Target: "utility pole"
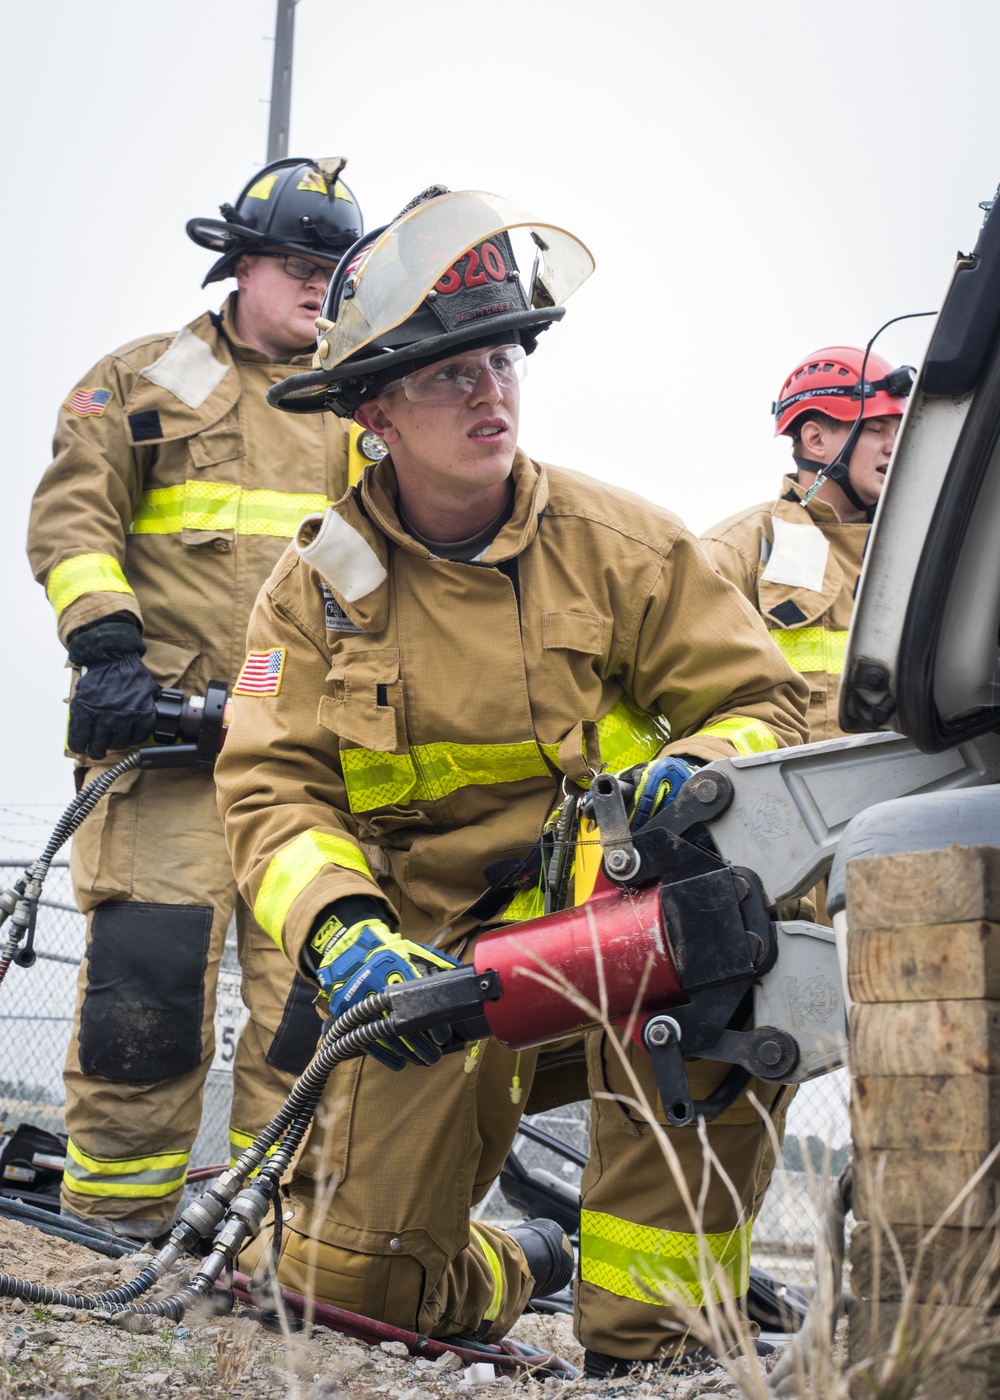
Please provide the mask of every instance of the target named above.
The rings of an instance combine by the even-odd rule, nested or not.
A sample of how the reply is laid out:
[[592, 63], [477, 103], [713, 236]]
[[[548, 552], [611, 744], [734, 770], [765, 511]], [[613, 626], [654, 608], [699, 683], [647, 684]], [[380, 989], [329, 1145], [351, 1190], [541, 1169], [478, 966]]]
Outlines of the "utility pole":
[[283, 158], [288, 154], [294, 35], [294, 17], [297, 0], [277, 0], [267, 152], [267, 164]]

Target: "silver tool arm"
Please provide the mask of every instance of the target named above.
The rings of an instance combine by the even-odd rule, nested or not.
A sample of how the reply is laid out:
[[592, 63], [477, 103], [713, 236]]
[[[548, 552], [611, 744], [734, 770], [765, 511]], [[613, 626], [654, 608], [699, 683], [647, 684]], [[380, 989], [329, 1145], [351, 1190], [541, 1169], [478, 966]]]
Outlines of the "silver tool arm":
[[849, 820], [873, 804], [910, 794], [978, 786], [1000, 781], [1000, 734], [987, 734], [939, 753], [925, 754], [906, 738], [888, 733], [874, 733], [715, 762], [699, 772], [723, 772], [733, 787], [733, 799], [725, 811], [711, 821], [709, 830], [722, 858], [756, 872], [770, 901], [777, 904], [808, 892], [829, 869], [840, 837]]

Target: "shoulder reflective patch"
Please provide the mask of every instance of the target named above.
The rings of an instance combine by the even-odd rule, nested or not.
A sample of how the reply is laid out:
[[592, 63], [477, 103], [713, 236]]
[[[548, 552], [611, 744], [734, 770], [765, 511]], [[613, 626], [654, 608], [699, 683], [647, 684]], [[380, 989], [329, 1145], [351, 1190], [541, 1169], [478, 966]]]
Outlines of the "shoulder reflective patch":
[[82, 417], [95, 416], [102, 417], [113, 396], [113, 392], [105, 388], [93, 388], [91, 389], [77, 389], [65, 402], [63, 406], [76, 415]]
[[328, 187], [324, 178], [319, 171], [309, 171], [296, 186], [297, 190], [315, 192], [324, 195], [328, 193]]
[[248, 654], [233, 692], [234, 695], [261, 696], [276, 696], [280, 691], [286, 652], [283, 647], [264, 652], [252, 652]]
[[253, 198], [263, 200], [268, 200], [277, 179], [277, 175], [271, 174], [264, 176], [253, 185], [247, 192], [247, 198]]
[[793, 587], [802, 587], [814, 592], [821, 592], [829, 553], [829, 541], [815, 525], [797, 525], [774, 517], [772, 521], [774, 530], [773, 546], [762, 578], [768, 582]]
[[320, 523], [315, 516], [303, 521], [295, 543], [297, 551], [304, 562], [315, 569], [340, 595], [351, 603], [375, 591], [387, 578], [387, 572], [375, 552], [362, 535], [330, 507]]
[[158, 359], [141, 371], [141, 376], [171, 393], [189, 408], [196, 409], [206, 400], [230, 370], [216, 359], [207, 343], [186, 327], [180, 331], [166, 351]]
[[347, 615], [336, 600], [330, 588], [325, 582], [321, 582], [320, 588], [324, 600], [325, 616], [325, 628], [327, 632], [362, 634], [364, 630], [354, 623]]

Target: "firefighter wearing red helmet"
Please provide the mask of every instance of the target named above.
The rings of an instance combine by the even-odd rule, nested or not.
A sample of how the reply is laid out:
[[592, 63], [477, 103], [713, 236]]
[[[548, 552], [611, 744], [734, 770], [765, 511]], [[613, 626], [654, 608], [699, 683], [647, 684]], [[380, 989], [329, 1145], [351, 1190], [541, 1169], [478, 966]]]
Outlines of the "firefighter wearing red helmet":
[[[329, 418], [277, 425], [264, 393], [313, 351], [316, 318], [336, 260], [363, 232], [359, 207], [340, 177], [344, 161], [290, 158], [258, 171], [219, 219], [192, 219], [187, 233], [218, 256], [205, 282], [234, 277], [237, 288], [218, 311], [204, 313], [176, 333], [146, 335], [109, 354], [84, 376], [61, 405], [54, 454], [34, 497], [28, 544], [34, 574], [45, 587], [75, 674], [67, 739], [83, 778], [92, 778], [150, 735], [158, 687], [202, 693], [211, 679], [235, 683], [252, 602], [302, 516], [340, 497], [364, 460], [357, 448], [363, 433]], [[141, 1240], [162, 1235], [179, 1207], [215, 1047], [213, 1023], [219, 967], [228, 925], [235, 912], [241, 954], [256, 946], [255, 975], [244, 975], [242, 991], [252, 1015], [238, 1042], [219, 1044], [221, 1062], [235, 1061], [231, 1145], [239, 1151], [269, 1119], [314, 1051], [319, 1025], [308, 986], [290, 969], [238, 899], [209, 775], [193, 769], [128, 774], [74, 838], [71, 864], [77, 900], [89, 923], [76, 1019], [65, 1070], [69, 1147], [62, 1191], [62, 1210]]]
[[879, 356], [854, 347], [834, 346], [817, 351], [798, 364], [785, 381], [774, 405], [775, 433], [791, 438], [794, 470], [785, 477], [779, 498], [733, 515], [706, 532], [701, 538], [717, 570], [744, 594], [762, 616], [785, 659], [807, 678], [810, 688], [809, 728], [811, 741], [839, 737], [838, 693], [855, 591], [869, 530], [912, 382], [910, 366], [894, 369]]

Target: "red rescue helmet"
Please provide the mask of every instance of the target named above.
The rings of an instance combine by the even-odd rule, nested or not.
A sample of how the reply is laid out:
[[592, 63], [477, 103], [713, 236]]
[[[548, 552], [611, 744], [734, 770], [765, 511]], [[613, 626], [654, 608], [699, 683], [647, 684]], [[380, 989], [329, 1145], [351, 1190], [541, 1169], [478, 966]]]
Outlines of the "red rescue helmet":
[[913, 367], [905, 365], [894, 369], [878, 354], [868, 353], [863, 408], [861, 372], [865, 354], [863, 349], [846, 346], [833, 346], [820, 349], [798, 364], [783, 384], [778, 400], [771, 405], [776, 422], [775, 435], [792, 434], [794, 425], [804, 414], [818, 411], [843, 423], [852, 423], [859, 418], [859, 409], [863, 418], [903, 414], [915, 375]]

